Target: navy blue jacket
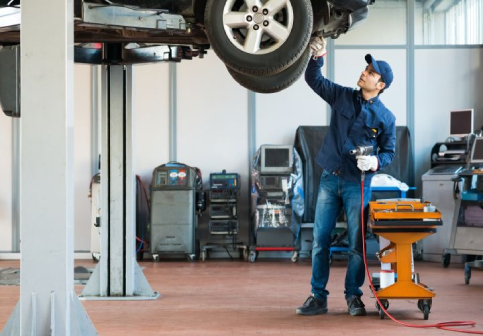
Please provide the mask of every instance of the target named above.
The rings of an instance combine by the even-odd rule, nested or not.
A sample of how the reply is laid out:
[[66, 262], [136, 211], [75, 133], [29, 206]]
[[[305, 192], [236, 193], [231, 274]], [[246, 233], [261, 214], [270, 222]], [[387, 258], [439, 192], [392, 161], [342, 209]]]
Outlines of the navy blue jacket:
[[[340, 168], [340, 177], [345, 180], [355, 182], [360, 181], [361, 172], [357, 167], [357, 162], [354, 155], [350, 155], [349, 151], [360, 145], [372, 145], [379, 164], [378, 170], [391, 163], [395, 155], [396, 132], [395, 117], [376, 96], [367, 102], [363, 98], [360, 90], [356, 90], [336, 84], [323, 77], [321, 70], [324, 62], [322, 57], [317, 60], [311, 59], [305, 73], [305, 80], [311, 88], [331, 106], [332, 111], [329, 131], [315, 159], [320, 166], [329, 172], [337, 172]], [[366, 184], [369, 186], [374, 172], [368, 171], [366, 175]]]

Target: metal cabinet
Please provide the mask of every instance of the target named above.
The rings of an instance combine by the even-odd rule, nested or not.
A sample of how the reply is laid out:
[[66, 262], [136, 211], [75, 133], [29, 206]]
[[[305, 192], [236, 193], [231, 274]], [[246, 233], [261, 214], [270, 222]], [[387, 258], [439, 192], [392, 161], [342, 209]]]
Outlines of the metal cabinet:
[[424, 201], [431, 201], [442, 214], [443, 226], [439, 228], [437, 234], [427, 237], [423, 242], [423, 260], [440, 262], [445, 249], [450, 245], [450, 241], [452, 229], [453, 217], [455, 212], [456, 202], [454, 192], [455, 183], [451, 180], [458, 176], [455, 174], [433, 174], [433, 169], [422, 175], [422, 192]]
[[[454, 214], [449, 248], [445, 252], [452, 254], [457, 253], [471, 255], [483, 255], [483, 174], [474, 174], [469, 170], [459, 174], [464, 180], [464, 185], [462, 193], [456, 203], [456, 210]], [[477, 188], [471, 188], [472, 186]]]

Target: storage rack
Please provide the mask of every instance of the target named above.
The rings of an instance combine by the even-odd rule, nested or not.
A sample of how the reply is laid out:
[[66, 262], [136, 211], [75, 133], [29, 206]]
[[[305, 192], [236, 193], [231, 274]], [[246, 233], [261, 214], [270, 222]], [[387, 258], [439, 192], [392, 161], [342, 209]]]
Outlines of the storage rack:
[[[450, 246], [444, 250], [442, 261], [444, 267], [448, 267], [450, 263], [451, 254], [466, 255], [470, 255], [476, 258], [474, 261], [467, 261], [465, 264], [465, 284], [470, 284], [471, 268], [483, 268], [483, 263], [481, 259], [483, 255], [483, 223], [482, 219], [483, 211], [483, 171], [479, 169], [469, 169], [461, 171], [458, 175], [463, 181], [463, 189], [462, 193], [457, 195], [453, 224], [451, 229]], [[472, 182], [476, 184], [477, 188], [471, 189]]]
[[230, 257], [229, 246], [233, 251], [240, 250], [240, 255], [247, 258], [246, 246], [242, 243], [237, 241], [237, 236], [239, 231], [238, 208], [239, 183], [240, 179], [238, 173], [226, 173], [226, 169], [219, 173], [210, 173], [209, 210], [210, 217], [209, 224], [209, 231], [212, 241], [203, 246], [201, 253], [201, 258], [203, 262], [209, 257], [209, 251], [214, 251], [218, 250], [227, 252]]

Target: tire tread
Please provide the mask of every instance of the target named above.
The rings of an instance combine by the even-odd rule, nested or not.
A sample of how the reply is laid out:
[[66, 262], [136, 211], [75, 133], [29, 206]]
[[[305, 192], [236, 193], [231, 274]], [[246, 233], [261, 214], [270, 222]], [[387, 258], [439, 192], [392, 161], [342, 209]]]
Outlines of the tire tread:
[[[237, 82], [244, 87], [254, 92], [267, 94], [281, 91], [289, 87], [299, 79], [304, 72], [309, 61], [309, 57], [310, 53], [308, 47], [306, 52], [299, 58], [295, 64], [293, 64], [281, 72], [271, 75], [265, 76], [261, 76], [248, 75], [237, 72], [227, 66], [228, 71]], [[292, 72], [291, 74], [286, 72], [288, 71]], [[288, 77], [284, 79], [280, 77]], [[271, 83], [275, 83], [272, 86]]]

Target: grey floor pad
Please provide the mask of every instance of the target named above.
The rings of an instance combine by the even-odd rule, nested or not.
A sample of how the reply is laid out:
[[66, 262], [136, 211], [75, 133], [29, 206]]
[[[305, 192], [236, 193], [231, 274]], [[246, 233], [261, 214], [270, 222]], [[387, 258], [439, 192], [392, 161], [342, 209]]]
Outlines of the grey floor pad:
[[[0, 286], [16, 286], [20, 285], [20, 268], [0, 268]], [[93, 272], [94, 269], [80, 266], [74, 268], [74, 284], [79, 285], [85, 285], [88, 281]]]

